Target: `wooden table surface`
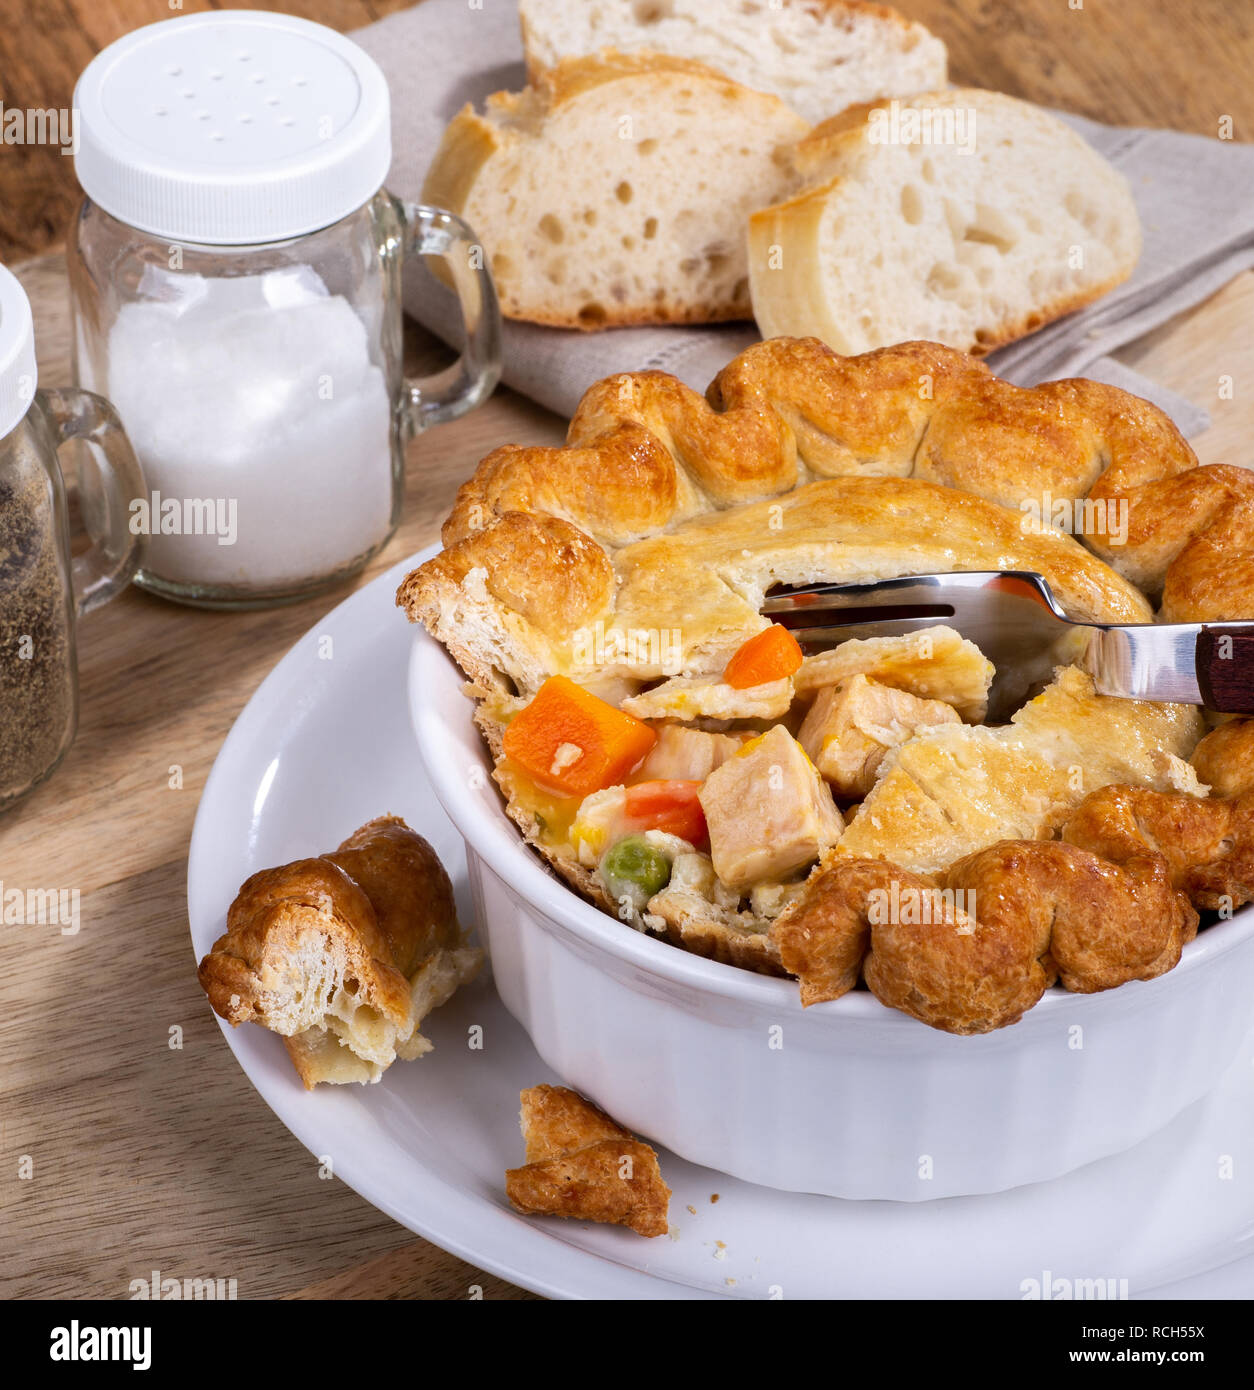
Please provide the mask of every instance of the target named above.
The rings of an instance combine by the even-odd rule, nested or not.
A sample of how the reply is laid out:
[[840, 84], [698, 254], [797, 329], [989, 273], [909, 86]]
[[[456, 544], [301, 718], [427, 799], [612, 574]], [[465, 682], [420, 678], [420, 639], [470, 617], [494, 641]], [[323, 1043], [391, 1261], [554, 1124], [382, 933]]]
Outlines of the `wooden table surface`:
[[[56, 776], [0, 821], [0, 882], [79, 888], [83, 930], [64, 938], [52, 928], [4, 927], [5, 968], [0, 986], [0, 1227], [5, 1233], [0, 1293], [8, 1297], [126, 1297], [130, 1281], [156, 1268], [175, 1275], [235, 1277], [240, 1297], [468, 1297], [474, 1284], [489, 1298], [530, 1296], [415, 1238], [339, 1183], [319, 1180], [316, 1161], [267, 1109], [225, 1047], [196, 979], [185, 914], [186, 856], [197, 800], [222, 740], [257, 685], [291, 643], [352, 589], [263, 614], [214, 614], [177, 607], [132, 590], [87, 620], [80, 630], [81, 719], [77, 740]], [[900, 7], [930, 23], [950, 44], [955, 77], [1115, 121], [1149, 123], [1214, 134], [1220, 117], [1232, 116], [1238, 140], [1254, 131], [1251, 6], [1196, 0], [1187, 10], [1148, 0], [1084, 0], [1080, 11], [1059, 0], [916, 0]], [[1216, 423], [1196, 444], [1203, 461], [1249, 461], [1251, 370], [1234, 401], [1216, 399], [1217, 354], [1228, 373], [1254, 319], [1254, 276], [1245, 274], [1198, 311], [1121, 354], [1131, 363], [1209, 405]], [[97, 48], [138, 24], [169, 16], [168, 0], [58, 0], [24, 23], [0, 22], [0, 99], [10, 106], [66, 104], [75, 74]], [[556, 442], [563, 422], [503, 389], [478, 412], [410, 446], [405, 524], [358, 585], [431, 540], [458, 484], [489, 449], [502, 442]], [[58, 244], [74, 201], [71, 164], [53, 151], [0, 146], [0, 259]], [[56, 253], [17, 267], [34, 303], [42, 385], [68, 382], [68, 334], [62, 259]], [[348, 29], [401, 6], [388, 0], [314, 0], [275, 6]], [[444, 360], [444, 349], [412, 329], [407, 354], [418, 371]], [[168, 1046], [174, 1026], [182, 1028], [182, 1050]], [[174, 766], [181, 769], [181, 790], [169, 787]]]

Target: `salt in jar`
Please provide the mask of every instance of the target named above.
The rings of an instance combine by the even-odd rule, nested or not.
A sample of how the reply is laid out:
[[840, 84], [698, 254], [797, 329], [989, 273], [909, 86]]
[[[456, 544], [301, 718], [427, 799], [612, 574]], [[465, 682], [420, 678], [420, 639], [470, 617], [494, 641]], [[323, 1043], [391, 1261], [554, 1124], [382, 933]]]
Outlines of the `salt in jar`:
[[[401, 203], [382, 188], [391, 157], [388, 89], [379, 68], [358, 46], [325, 27], [279, 14], [223, 11], [169, 20], [134, 32], [106, 49], [85, 70], [75, 91], [81, 131], [75, 166], [86, 196], [75, 220], [69, 255], [77, 382], [114, 402], [142, 462], [150, 493], [135, 506], [130, 525], [142, 539], [138, 584], [170, 598], [206, 606], [256, 606], [303, 597], [358, 571], [392, 534], [401, 514], [405, 442], [426, 425], [462, 414], [489, 394], [499, 374], [499, 316], [492, 280], [471, 230], [447, 211]], [[406, 251], [444, 256], [466, 321], [466, 345], [458, 366], [430, 382], [406, 382], [402, 370], [401, 266]]]

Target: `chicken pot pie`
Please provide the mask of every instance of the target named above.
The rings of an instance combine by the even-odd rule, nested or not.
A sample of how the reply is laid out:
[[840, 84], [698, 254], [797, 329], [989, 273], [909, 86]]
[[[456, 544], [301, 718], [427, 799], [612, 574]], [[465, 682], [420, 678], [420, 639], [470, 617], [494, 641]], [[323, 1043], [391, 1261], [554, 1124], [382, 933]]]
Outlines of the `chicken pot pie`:
[[[944, 626], [807, 653], [759, 611], [769, 590], [818, 582], [863, 582], [931, 571], [1038, 570], [1074, 618], [1118, 622], [1238, 618], [1254, 610], [1254, 552], [1233, 543], [1254, 500], [1254, 475], [1229, 466], [1201, 467], [1168, 418], [1148, 403], [1096, 382], [1064, 381], [1024, 390], [1000, 381], [975, 359], [932, 343], [910, 343], [844, 359], [814, 340], [771, 339], [740, 354], [701, 397], [664, 372], [619, 374], [587, 391], [561, 448], [505, 446], [488, 455], [461, 490], [443, 531], [444, 550], [401, 583], [397, 602], [444, 644], [464, 670], [509, 814], [556, 872], [622, 923], [718, 961], [800, 979], [804, 1003], [830, 999], [859, 984], [932, 1026], [973, 1033], [1013, 1023], [1051, 984], [1095, 990], [1169, 970], [1197, 926], [1197, 908], [1245, 901], [1245, 819], [1233, 811], [1227, 852], [1184, 827], [1220, 803], [1189, 760], [1206, 727], [1199, 709], [1099, 696], [1085, 673], [1066, 665], [1001, 728], [983, 725], [993, 668], [973, 644]], [[1102, 797], [1151, 798], [1158, 830], [1140, 843], [1125, 825], [1116, 847], [1092, 825]], [[902, 921], [901, 902], [977, 890], [994, 901], [966, 904], [927, 922]], [[1202, 897], [1180, 860], [1192, 856], [1210, 887]], [[883, 892], [897, 919], [876, 921]]]

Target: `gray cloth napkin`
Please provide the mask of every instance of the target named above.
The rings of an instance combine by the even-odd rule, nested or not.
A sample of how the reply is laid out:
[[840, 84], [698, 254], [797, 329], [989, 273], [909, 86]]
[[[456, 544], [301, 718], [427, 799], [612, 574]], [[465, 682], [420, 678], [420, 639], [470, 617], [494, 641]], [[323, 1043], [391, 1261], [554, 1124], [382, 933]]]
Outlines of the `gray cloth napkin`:
[[[1023, 386], [1062, 376], [1089, 375], [1149, 398], [1168, 412], [1187, 436], [1200, 432], [1210, 422], [1206, 410], [1112, 359], [1109, 354], [1212, 294], [1254, 261], [1254, 146], [1158, 130], [1114, 128], [1059, 111], [1064, 119], [1127, 176], [1143, 223], [1144, 250], [1132, 279], [1091, 306], [989, 356], [989, 365], [1001, 376]], [[376, 59], [391, 85], [394, 152], [388, 187], [400, 198], [418, 199], [427, 167], [449, 119], [468, 101], [478, 105], [494, 90], [519, 90], [525, 83], [516, 0], [425, 0], [422, 4], [358, 31], [352, 36]], [[701, 392], [729, 359], [761, 336], [751, 324], [617, 329], [588, 334], [507, 321], [504, 332], [504, 379], [509, 385], [562, 415], [570, 416], [588, 385], [615, 372], [652, 368], [667, 370]], [[462, 340], [456, 300], [419, 262], [405, 270], [405, 307], [418, 321], [454, 346]]]

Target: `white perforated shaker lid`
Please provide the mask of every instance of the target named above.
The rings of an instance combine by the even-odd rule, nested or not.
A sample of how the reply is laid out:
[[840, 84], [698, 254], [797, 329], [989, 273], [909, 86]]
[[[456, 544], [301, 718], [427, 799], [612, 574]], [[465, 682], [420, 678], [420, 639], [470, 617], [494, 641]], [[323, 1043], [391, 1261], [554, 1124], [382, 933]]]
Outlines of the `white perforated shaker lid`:
[[389, 92], [379, 67], [354, 43], [324, 26], [289, 16], [261, 12], [219, 11], [167, 20], [135, 31], [103, 50], [82, 73], [74, 94], [80, 128], [75, 168], [85, 193], [106, 212], [146, 232], [180, 242], [239, 246], [281, 240], [326, 227], [361, 206], [383, 185], [391, 160]]
[[5, 267], [0, 266], [0, 438], [7, 436], [23, 418], [29, 409], [37, 384], [37, 374], [32, 316], [28, 299], [20, 283]]

